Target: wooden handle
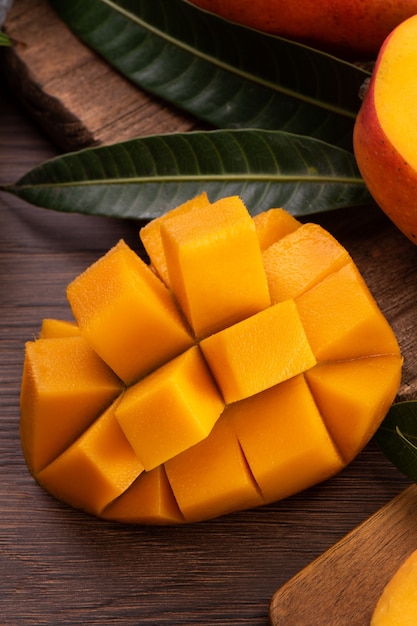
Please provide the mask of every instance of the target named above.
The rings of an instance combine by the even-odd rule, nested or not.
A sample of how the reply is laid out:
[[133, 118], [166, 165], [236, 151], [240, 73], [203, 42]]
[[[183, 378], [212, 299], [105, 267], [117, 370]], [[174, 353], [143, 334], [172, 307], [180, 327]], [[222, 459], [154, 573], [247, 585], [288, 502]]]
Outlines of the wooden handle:
[[273, 626], [368, 626], [376, 603], [385, 585], [405, 558], [417, 547], [417, 485], [412, 485], [291, 579], [273, 595], [270, 606], [270, 621]]

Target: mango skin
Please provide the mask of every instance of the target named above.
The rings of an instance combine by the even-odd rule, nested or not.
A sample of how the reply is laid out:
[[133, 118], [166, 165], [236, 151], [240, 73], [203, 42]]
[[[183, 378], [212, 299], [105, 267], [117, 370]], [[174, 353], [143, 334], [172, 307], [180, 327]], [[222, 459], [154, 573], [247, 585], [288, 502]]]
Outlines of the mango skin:
[[[387, 130], [381, 122], [375, 96], [376, 84], [378, 80], [384, 80], [384, 76], [380, 74], [381, 64], [385, 56], [397, 54], [397, 50], [391, 47], [394, 36], [398, 36], [405, 27], [413, 26], [415, 33], [415, 39], [417, 47], [417, 15], [396, 28], [386, 39], [378, 55], [368, 88], [355, 122], [353, 136], [353, 142], [354, 152], [359, 170], [372, 196], [377, 204], [388, 217], [407, 238], [415, 244], [417, 243], [417, 171], [393, 144]], [[398, 100], [398, 117], [408, 115], [407, 107], [399, 93]], [[416, 124], [414, 116], [410, 122], [410, 128]], [[414, 73], [416, 68], [412, 67], [409, 72]], [[408, 140], [413, 141], [412, 135]], [[398, 49], [398, 44], [394, 47]]]
[[414, 626], [416, 622], [417, 606], [417, 587], [416, 583], [417, 575], [417, 550], [415, 550], [403, 562], [385, 587], [376, 605], [370, 624], [370, 626]]
[[357, 60], [370, 60], [375, 58], [386, 37], [402, 21], [417, 13], [417, 0], [303, 0], [299, 2], [287, 0], [190, 0], [194, 5], [234, 22], [262, 31], [304, 43], [340, 56]]

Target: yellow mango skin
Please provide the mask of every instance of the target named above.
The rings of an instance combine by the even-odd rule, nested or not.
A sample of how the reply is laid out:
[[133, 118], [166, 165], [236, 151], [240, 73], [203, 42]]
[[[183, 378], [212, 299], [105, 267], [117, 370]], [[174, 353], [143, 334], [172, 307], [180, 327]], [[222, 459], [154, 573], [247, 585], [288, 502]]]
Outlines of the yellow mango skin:
[[170, 287], [169, 277], [164, 248], [161, 237], [161, 225], [166, 221], [173, 218], [177, 215], [186, 213], [191, 210], [209, 206], [210, 204], [206, 191], [201, 194], [185, 202], [174, 209], [152, 220], [140, 229], [139, 234], [140, 238], [149, 257], [151, 267], [156, 273], [166, 286]]
[[269, 306], [270, 298], [258, 239], [253, 221], [239, 197], [233, 196], [218, 201], [211, 206], [192, 210], [184, 214], [179, 214], [161, 224], [161, 235], [169, 271], [169, 281], [176, 298], [196, 336], [200, 339], [231, 325]]
[[308, 223], [301, 226], [294, 232], [270, 245], [263, 253], [263, 259], [271, 296], [271, 302], [275, 303], [291, 298], [296, 298], [350, 261], [350, 257], [346, 250], [326, 231], [319, 225]]
[[116, 416], [123, 431], [147, 471], [151, 470], [165, 461], [207, 437], [224, 408], [224, 402], [207, 367], [198, 347], [194, 346], [184, 353], [153, 372], [144, 379], [127, 389], [116, 410]]
[[[165, 524], [192, 523], [281, 499], [326, 479], [339, 471], [366, 444], [394, 399], [399, 384], [402, 360], [395, 336], [346, 251], [320, 228], [301, 224], [277, 208], [251, 223], [268, 290], [274, 277], [271, 273], [269, 285], [263, 255], [277, 241], [287, 254], [290, 292], [299, 294], [266, 307], [201, 340], [187, 333], [177, 302], [151, 268], [136, 262], [135, 254], [122, 242], [79, 277], [75, 302], [87, 317], [92, 306], [93, 328], [102, 340], [112, 331], [124, 333], [125, 349], [114, 350], [120, 365], [138, 351], [138, 343], [128, 342], [129, 324], [137, 323], [143, 310], [148, 319], [160, 313], [158, 294], [154, 310], [146, 305], [135, 291], [136, 314], [125, 292], [132, 293], [137, 272], [151, 291], [155, 282], [176, 312], [174, 316], [187, 336], [186, 347], [126, 385], [87, 343], [80, 313], [78, 325], [49, 319], [42, 327], [43, 338], [33, 343], [44, 348], [28, 349], [22, 382], [21, 440], [29, 465], [40, 450], [51, 452], [50, 461], [40, 463], [32, 473], [46, 490], [69, 504], [104, 519], [126, 523]], [[99, 408], [89, 405], [89, 393], [83, 394], [84, 384], [95, 398], [104, 386], [102, 370], [116, 380], [112, 397]], [[82, 422], [73, 424], [63, 434], [53, 432], [54, 407], [68, 408], [68, 422], [82, 408]], [[217, 286], [206, 283], [205, 300], [216, 300]], [[111, 294], [110, 317], [103, 321], [109, 282]], [[72, 342], [85, 346], [75, 363]], [[64, 380], [75, 382], [75, 397], [69, 396]], [[157, 350], [165, 337], [160, 333], [150, 341]], [[176, 215], [194, 214], [193, 201]], [[150, 230], [151, 240], [161, 238], [160, 229]], [[289, 254], [298, 240], [298, 253]], [[246, 256], [246, 247], [241, 248], [240, 258]]]
[[385, 587], [376, 605], [373, 615], [371, 619], [370, 626], [415, 626], [417, 613], [417, 550], [415, 550], [403, 562]]
[[36, 474], [67, 448], [101, 413], [122, 391], [123, 385], [120, 380], [97, 355], [82, 337], [70, 337], [41, 339], [27, 343], [22, 378], [20, 401], [21, 418], [20, 423], [21, 440], [25, 459], [32, 473]]
[[316, 361], [300, 320], [295, 303], [292, 299], [272, 306], [204, 340], [200, 344], [203, 353], [227, 403], [233, 402], [249, 397], [298, 374], [315, 365]]
[[71, 501], [74, 506], [94, 515], [99, 515], [107, 505], [124, 492], [144, 469], [138, 458], [124, 435], [115, 417], [115, 408], [120, 400], [116, 400], [85, 432], [57, 458], [38, 474], [38, 481], [48, 491], [60, 500]]
[[316, 402], [324, 423], [342, 455], [346, 464], [350, 462], [367, 443], [388, 411], [401, 381], [402, 357], [398, 354], [393, 354], [329, 363], [322, 363], [306, 372], [305, 376]]
[[244, 401], [230, 405], [225, 414], [231, 422], [251, 471], [259, 487], [265, 502], [270, 502], [284, 498], [324, 480], [341, 470], [345, 464], [331, 438], [323, 422], [312, 395], [305, 381], [304, 376], [301, 374]]
[[126, 384], [130, 384], [192, 345], [193, 341], [191, 336], [187, 331], [169, 291], [150, 269], [127, 245], [124, 241], [120, 242], [73, 281], [67, 288], [67, 296], [81, 333], [100, 356]]
[[185, 521], [189, 523], [217, 517], [236, 510], [255, 507], [264, 503], [262, 497], [244, 458], [240, 445], [228, 419], [225, 413], [217, 422], [208, 438], [166, 462], [165, 467], [168, 479]]

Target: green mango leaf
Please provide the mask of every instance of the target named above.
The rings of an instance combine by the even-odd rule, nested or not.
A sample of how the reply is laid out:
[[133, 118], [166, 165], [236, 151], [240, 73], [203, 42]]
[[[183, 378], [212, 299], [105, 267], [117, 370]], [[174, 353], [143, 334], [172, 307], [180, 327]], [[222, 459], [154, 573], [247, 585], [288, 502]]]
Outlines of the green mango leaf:
[[395, 404], [391, 407], [384, 420], [374, 437], [377, 443], [383, 452], [392, 463], [405, 475], [414, 482], [417, 483], [417, 401], [403, 401]]
[[364, 204], [370, 197], [357, 169], [354, 157], [350, 152], [313, 138], [274, 131], [242, 129], [179, 133], [150, 136], [108, 146], [94, 147], [55, 158], [38, 166], [14, 184], [2, 188], [36, 205], [65, 212], [76, 212], [115, 217], [152, 219], [204, 191], [208, 193], [211, 201], [227, 195], [240, 195], [252, 215], [278, 205], [298, 216], [349, 206]]
[[326, 54], [299, 44], [236, 25], [201, 10], [183, 0], [91, 0], [87, 3], [82, 0], [52, 0], [51, 4], [60, 16], [79, 37], [135, 84], [218, 128], [258, 128], [278, 130], [311, 136], [350, 149], [353, 123], [360, 105], [359, 90], [369, 73], [363, 69]]
[[0, 33], [0, 46], [10, 46], [11, 44], [11, 42], [9, 38], [5, 33], [1, 32]]

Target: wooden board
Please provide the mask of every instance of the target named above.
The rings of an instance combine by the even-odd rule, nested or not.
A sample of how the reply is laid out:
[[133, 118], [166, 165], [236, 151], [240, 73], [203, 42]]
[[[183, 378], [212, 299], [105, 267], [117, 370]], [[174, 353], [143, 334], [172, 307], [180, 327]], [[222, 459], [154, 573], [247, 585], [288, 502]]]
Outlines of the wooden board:
[[46, 0], [16, 0], [12, 6], [4, 26], [5, 32], [13, 39], [14, 47], [4, 51], [6, 72], [5, 78], [17, 97], [28, 112], [62, 150], [74, 150], [101, 143], [111, 143], [158, 132], [185, 131], [194, 129], [198, 124], [196, 120], [142, 91], [125, 79], [86, 46], [80, 42], [59, 18]]
[[274, 594], [270, 606], [270, 618], [272, 626], [368, 626], [376, 603], [385, 585], [408, 555], [417, 548], [417, 486], [412, 485], [366, 521], [294, 577]]

